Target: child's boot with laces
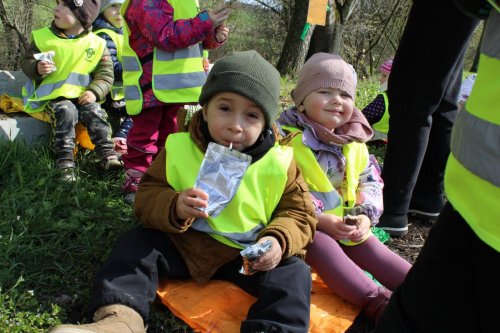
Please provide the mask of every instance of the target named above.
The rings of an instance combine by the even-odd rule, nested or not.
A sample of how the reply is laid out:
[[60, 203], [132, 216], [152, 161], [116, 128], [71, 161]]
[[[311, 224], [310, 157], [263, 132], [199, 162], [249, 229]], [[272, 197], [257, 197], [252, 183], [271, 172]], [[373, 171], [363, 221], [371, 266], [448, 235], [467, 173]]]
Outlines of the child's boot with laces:
[[371, 320], [376, 323], [384, 311], [392, 295], [393, 292], [382, 286], [379, 286], [377, 295], [373, 296], [373, 297], [364, 308], [364, 312], [367, 317]]
[[133, 169], [127, 169], [125, 175], [125, 179], [124, 183], [122, 187], [124, 198], [124, 202], [129, 205], [133, 204], [135, 199], [135, 195], [137, 191], [139, 183], [141, 178], [144, 173], [140, 171]]
[[81, 325], [59, 325], [50, 330], [48, 333], [146, 333], [143, 318], [133, 309], [127, 306], [119, 304], [114, 304], [101, 307], [94, 313], [94, 323]]

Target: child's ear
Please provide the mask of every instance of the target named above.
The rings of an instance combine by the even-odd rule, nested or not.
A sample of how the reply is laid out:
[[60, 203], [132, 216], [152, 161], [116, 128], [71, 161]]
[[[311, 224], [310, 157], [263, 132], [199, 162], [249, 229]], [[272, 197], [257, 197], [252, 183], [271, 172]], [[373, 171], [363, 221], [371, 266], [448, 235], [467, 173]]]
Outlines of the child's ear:
[[203, 119], [206, 123], [207, 119], [207, 104], [204, 104], [202, 107], [202, 111]]
[[299, 105], [297, 109], [298, 109], [299, 112], [304, 112], [305, 110], [305, 108], [303, 104], [302, 104], [300, 105]]

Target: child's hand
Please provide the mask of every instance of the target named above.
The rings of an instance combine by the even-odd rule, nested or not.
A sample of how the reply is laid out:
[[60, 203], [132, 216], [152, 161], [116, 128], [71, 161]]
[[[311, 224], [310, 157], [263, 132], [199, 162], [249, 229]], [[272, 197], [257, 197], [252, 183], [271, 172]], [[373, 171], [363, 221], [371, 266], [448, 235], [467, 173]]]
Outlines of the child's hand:
[[78, 99], [78, 104], [81, 105], [85, 105], [96, 102], [97, 99], [95, 95], [90, 91], [85, 91]]
[[229, 33], [229, 28], [224, 25], [219, 25], [215, 30], [215, 37], [216, 41], [220, 43], [224, 42], [227, 38]]
[[180, 192], [176, 204], [176, 214], [179, 219], [184, 220], [191, 218], [208, 218], [208, 214], [196, 208], [204, 208], [208, 206], [208, 194], [202, 190], [197, 188], [191, 188]]
[[337, 240], [344, 239], [351, 239], [352, 236], [357, 229], [357, 227], [353, 225], [349, 225], [345, 224], [342, 217], [333, 214], [323, 213], [318, 216], [318, 224], [317, 228], [322, 231], [326, 233], [331, 237]]
[[268, 252], [258, 259], [252, 262], [251, 266], [253, 270], [258, 271], [268, 271], [276, 267], [280, 263], [282, 256], [282, 250], [280, 245], [277, 239], [271, 236], [266, 236], [259, 239], [258, 243], [262, 243], [266, 241], [266, 240], [270, 240], [272, 243], [271, 247]]
[[39, 61], [37, 64], [37, 70], [40, 76], [44, 76], [54, 71], [55, 69], [55, 67], [53, 63], [46, 61]]
[[213, 27], [217, 27], [221, 25], [228, 19], [230, 11], [227, 7], [222, 4], [212, 9], [208, 10], [208, 14], [211, 21], [212, 21], [212, 25]]
[[371, 223], [370, 219], [365, 215], [357, 215], [356, 218], [357, 221], [355, 225], [357, 229], [353, 232], [351, 237], [349, 239], [354, 242], [359, 242], [363, 240], [363, 239], [368, 233], [370, 231]]

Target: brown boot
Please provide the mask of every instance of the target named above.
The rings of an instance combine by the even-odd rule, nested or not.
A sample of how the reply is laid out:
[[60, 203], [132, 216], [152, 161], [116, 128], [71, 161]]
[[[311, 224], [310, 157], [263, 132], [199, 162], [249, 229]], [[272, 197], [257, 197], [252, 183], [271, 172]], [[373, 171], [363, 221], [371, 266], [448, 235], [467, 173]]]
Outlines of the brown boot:
[[93, 318], [95, 323], [82, 325], [58, 325], [47, 333], [146, 333], [144, 325], [143, 318], [133, 309], [127, 306], [119, 304], [112, 304], [114, 305], [103, 306], [96, 311]]
[[378, 294], [371, 299], [367, 304], [364, 309], [364, 313], [368, 318], [376, 323], [379, 319], [381, 315], [384, 311], [392, 295], [393, 292], [382, 286], [378, 286]]

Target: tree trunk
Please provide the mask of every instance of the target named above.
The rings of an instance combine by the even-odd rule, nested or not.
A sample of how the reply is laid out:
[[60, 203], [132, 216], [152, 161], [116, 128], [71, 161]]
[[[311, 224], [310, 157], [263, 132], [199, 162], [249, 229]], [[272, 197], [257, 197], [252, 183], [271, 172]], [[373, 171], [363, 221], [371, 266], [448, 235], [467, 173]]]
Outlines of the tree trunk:
[[33, 24], [33, 10], [34, 0], [22, 0], [17, 3], [17, 10], [15, 14], [8, 12], [3, 0], [0, 0], [0, 20], [4, 29], [2, 36], [7, 49], [2, 52], [2, 65], [3, 69], [15, 70], [20, 67], [20, 62], [24, 53], [29, 47], [29, 36], [31, 32]]
[[483, 27], [483, 31], [481, 32], [481, 36], [477, 47], [475, 51], [475, 55], [473, 61], [471, 65], [470, 71], [476, 73], [478, 68], [479, 59], [481, 52], [481, 45], [483, 40], [484, 34], [485, 29]]
[[306, 22], [306, 15], [308, 7], [308, 0], [296, 0], [293, 9], [287, 35], [285, 39], [277, 66], [276, 66], [281, 75], [294, 75], [302, 65], [306, 57], [307, 51], [312, 33], [313, 27], [312, 25], [302, 39], [301, 38]]
[[340, 54], [342, 50], [342, 42], [343, 40], [342, 35], [344, 28], [344, 26], [351, 14], [353, 6], [357, 3], [358, 0], [352, 0], [340, 1], [328, 0], [329, 9], [325, 26], [317, 26], [314, 30], [307, 55], [307, 59], [314, 54], [320, 52]]

